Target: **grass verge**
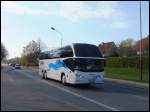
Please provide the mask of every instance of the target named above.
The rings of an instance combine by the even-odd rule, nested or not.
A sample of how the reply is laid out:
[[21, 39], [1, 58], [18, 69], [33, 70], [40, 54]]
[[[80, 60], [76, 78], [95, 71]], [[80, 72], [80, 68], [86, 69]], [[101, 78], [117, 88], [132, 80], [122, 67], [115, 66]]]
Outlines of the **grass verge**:
[[105, 67], [105, 75], [106, 77], [119, 79], [128, 80], [134, 81], [143, 82], [149, 83], [149, 71], [143, 70], [142, 72], [143, 76], [142, 74], [143, 80], [141, 80], [141, 77], [140, 70], [132, 68], [119, 68]]

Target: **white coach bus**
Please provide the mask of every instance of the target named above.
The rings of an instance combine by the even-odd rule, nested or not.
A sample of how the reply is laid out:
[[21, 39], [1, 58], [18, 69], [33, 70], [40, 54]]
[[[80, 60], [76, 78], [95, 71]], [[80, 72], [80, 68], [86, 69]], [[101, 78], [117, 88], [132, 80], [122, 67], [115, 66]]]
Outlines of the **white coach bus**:
[[83, 43], [73, 43], [73, 44], [60, 48], [49, 51], [42, 52], [40, 55], [39, 66], [39, 73], [43, 79], [45, 79], [49, 78], [54, 79], [60, 81], [65, 85], [68, 83], [71, 84], [84, 84], [99, 83], [103, 83], [104, 67], [104, 59], [102, 54], [100, 50], [97, 46], [89, 44]]

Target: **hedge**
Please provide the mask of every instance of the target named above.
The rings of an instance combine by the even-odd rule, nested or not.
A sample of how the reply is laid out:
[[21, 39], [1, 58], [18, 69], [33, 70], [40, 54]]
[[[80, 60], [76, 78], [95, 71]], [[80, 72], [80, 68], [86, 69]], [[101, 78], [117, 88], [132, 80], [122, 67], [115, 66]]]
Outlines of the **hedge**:
[[[129, 68], [135, 68], [140, 69], [140, 57], [139, 56], [135, 56], [133, 57], [109, 57], [105, 58], [106, 62], [105, 60], [105, 66], [110, 67], [114, 67]], [[149, 56], [142, 56], [142, 68], [148, 70], [149, 70]]]

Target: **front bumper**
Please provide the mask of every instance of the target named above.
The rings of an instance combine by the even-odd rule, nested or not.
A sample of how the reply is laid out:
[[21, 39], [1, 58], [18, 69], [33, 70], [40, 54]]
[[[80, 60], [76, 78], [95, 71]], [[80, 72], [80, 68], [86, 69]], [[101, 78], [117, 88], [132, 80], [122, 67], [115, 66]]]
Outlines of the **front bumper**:
[[104, 77], [104, 72], [87, 72], [89, 73], [85, 72], [76, 71], [75, 74], [76, 76], [72, 82], [71, 80], [72, 84], [90, 84], [94, 83], [97, 84], [104, 83], [104, 79], [103, 75]]

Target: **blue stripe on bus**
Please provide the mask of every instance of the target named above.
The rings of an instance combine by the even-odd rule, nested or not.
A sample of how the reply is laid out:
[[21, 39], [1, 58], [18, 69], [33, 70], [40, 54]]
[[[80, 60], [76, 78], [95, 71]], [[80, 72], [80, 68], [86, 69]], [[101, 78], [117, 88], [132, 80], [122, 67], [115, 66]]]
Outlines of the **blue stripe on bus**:
[[56, 60], [56, 62], [54, 63], [49, 63], [48, 66], [49, 68], [53, 68], [53, 69], [57, 70], [62, 67], [66, 67], [63, 61], [64, 60]]

